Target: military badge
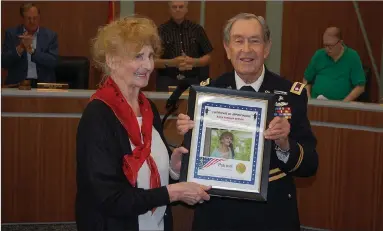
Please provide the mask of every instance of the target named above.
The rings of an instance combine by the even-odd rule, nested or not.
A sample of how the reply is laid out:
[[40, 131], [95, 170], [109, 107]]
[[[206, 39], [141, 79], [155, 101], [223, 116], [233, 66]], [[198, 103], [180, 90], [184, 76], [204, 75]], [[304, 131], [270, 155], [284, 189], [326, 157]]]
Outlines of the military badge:
[[292, 87], [290, 91], [290, 92], [298, 95], [302, 95], [301, 94], [305, 86], [305, 84], [299, 82], [295, 82]]
[[274, 94], [287, 95], [287, 92], [283, 91], [274, 90]]
[[280, 107], [286, 106], [289, 104], [286, 102], [277, 102], [276, 104], [275, 102], [275, 106]]
[[210, 84], [210, 78], [206, 79], [205, 81], [201, 81], [200, 84], [200, 86], [206, 86]]
[[287, 119], [291, 119], [292, 114], [291, 112], [291, 108], [289, 107], [275, 107], [275, 111], [274, 116], [276, 116], [283, 117]]

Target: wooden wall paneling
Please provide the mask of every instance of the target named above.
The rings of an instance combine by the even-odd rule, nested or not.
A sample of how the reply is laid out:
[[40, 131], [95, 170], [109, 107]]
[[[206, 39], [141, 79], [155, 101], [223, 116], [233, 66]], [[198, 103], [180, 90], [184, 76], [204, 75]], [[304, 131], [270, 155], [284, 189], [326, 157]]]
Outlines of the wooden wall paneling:
[[[346, 45], [356, 50], [359, 54], [363, 64], [372, 68], [363, 37], [352, 2], [329, 2], [325, 1], [319, 2], [313, 2], [284, 2], [282, 49], [281, 74], [292, 81], [302, 81], [305, 70], [311, 58], [317, 49], [322, 48], [322, 38], [324, 30], [330, 26], [336, 26], [342, 29], [343, 39]], [[383, 32], [376, 23], [375, 16], [383, 14], [383, 2], [360, 2], [359, 4], [362, 17], [372, 48], [377, 65], [380, 66], [381, 54], [381, 44]], [[375, 79], [371, 82], [371, 91], [375, 103], [377, 99], [378, 91]]]
[[313, 129], [318, 139], [319, 167], [316, 177], [312, 178], [297, 178], [298, 197], [300, 217], [302, 225], [333, 230], [368, 230], [375, 231], [382, 230], [383, 224], [382, 219], [378, 217], [383, 209], [383, 169], [382, 165], [383, 157], [383, 133], [378, 133], [356, 130], [314, 126]]
[[[59, 97], [55, 98], [23, 97], [8, 97], [6, 96], [1, 98], [2, 108], [2, 112], [37, 113], [82, 113], [89, 102], [89, 98], [75, 98]], [[161, 115], [165, 115], [167, 112], [165, 105], [166, 105], [166, 100], [158, 99], [151, 100], [156, 104], [158, 110]], [[179, 109], [173, 114], [176, 115], [180, 112], [185, 112], [187, 107], [187, 100], [180, 100], [178, 103]]]
[[2, 145], [1, 149], [2, 153], [2, 185], [3, 189], [2, 198], [2, 222], [53, 222], [74, 221], [74, 207], [76, 187], [75, 182], [75, 136], [79, 119], [59, 118], [6, 118], [2, 117]]
[[[63, 2], [57, 1], [42, 1], [40, 2], [33, 2], [41, 9], [41, 26], [48, 28], [54, 31], [58, 34], [59, 50], [59, 55], [64, 56], [85, 56], [90, 58], [90, 41], [96, 34], [99, 27], [107, 23], [108, 11], [108, 1], [67, 1]], [[4, 38], [5, 29], [7, 28], [16, 26], [22, 22], [19, 13], [19, 8], [22, 3], [18, 1], [2, 1], [2, 38]], [[89, 88], [94, 89], [98, 83], [100, 79], [101, 72], [97, 70], [92, 66], [90, 70]], [[115, 10], [118, 14], [120, 5], [118, 0], [115, 4]]]
[[[135, 14], [145, 16], [150, 18], [156, 23], [157, 27], [166, 22], [170, 19], [169, 6], [167, 1], [135, 1]], [[200, 7], [201, 1], [189, 1], [188, 10], [186, 17], [190, 20], [194, 22], [199, 23], [200, 19]], [[154, 70], [149, 80], [148, 86], [143, 89], [146, 91], [155, 91], [156, 87], [156, 80], [157, 74], [156, 70]]]
[[308, 117], [310, 121], [318, 121], [323, 122], [343, 124], [365, 126], [377, 128], [383, 128], [383, 118], [381, 112], [368, 111], [356, 110], [352, 110], [340, 108], [336, 108], [315, 106], [309, 105], [308, 110]]
[[2, 97], [1, 102], [2, 100], [2, 112], [16, 112], [23, 113], [27, 112], [32, 113], [82, 113], [90, 100], [87, 98], [69, 98], [65, 97], [61, 98], [60, 97], [56, 98], [42, 98], [20, 97]]
[[266, 8], [266, 3], [262, 1], [206, 1], [205, 22], [205, 29], [208, 36], [212, 44], [214, 49], [212, 53], [212, 62], [210, 65], [210, 75], [213, 79], [224, 73], [233, 70], [233, 68], [230, 62], [227, 58], [226, 53], [223, 46], [223, 28], [227, 20], [236, 15], [242, 12], [253, 13], [257, 15], [265, 16]]

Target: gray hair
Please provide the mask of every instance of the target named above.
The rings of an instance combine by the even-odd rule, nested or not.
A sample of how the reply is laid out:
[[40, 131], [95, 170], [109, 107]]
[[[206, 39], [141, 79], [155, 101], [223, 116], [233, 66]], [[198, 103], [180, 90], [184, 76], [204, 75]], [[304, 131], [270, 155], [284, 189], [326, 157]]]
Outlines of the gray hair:
[[255, 14], [245, 13], [240, 13], [235, 16], [227, 21], [226, 25], [224, 26], [223, 35], [225, 44], [229, 44], [230, 40], [230, 33], [233, 25], [236, 21], [241, 20], [248, 20], [255, 19], [261, 24], [263, 33], [263, 38], [265, 43], [269, 43], [271, 40], [271, 33], [267, 24], [265, 20], [262, 16], [256, 16]]
[[[189, 2], [187, 1], [182, 1], [185, 3], [185, 7], [188, 7]], [[168, 1], [168, 5], [171, 6], [174, 1]]]
[[35, 4], [31, 3], [25, 3], [21, 5], [19, 10], [20, 12], [20, 14], [23, 18], [24, 16], [24, 12], [25, 12], [34, 7], [38, 10], [38, 14], [40, 15], [40, 10]]

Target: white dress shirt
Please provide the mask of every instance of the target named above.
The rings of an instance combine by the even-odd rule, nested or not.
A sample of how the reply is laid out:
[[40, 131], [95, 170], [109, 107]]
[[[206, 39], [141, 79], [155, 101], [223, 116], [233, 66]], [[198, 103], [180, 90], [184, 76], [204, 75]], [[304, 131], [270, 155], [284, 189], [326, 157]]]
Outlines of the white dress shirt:
[[[156, 163], [161, 180], [161, 186], [168, 185], [169, 181], [169, 158], [168, 151], [162, 139], [157, 130], [153, 126], [152, 131], [152, 144], [151, 148], [152, 152], [151, 155]], [[164, 230], [164, 222], [163, 218], [165, 213], [166, 205], [161, 207], [157, 207], [154, 213], [151, 211], [146, 212], [145, 214], [139, 215], [138, 219], [139, 223], [139, 230]], [[137, 188], [150, 189], [150, 176], [151, 172], [146, 161], [144, 163], [138, 172], [137, 183]], [[142, 121], [142, 117], [137, 117], [138, 123], [141, 129]], [[136, 147], [131, 143], [132, 150]]]
[[250, 84], [245, 83], [239, 76], [236, 71], [235, 74], [235, 78], [236, 86], [237, 90], [239, 90], [244, 86], [249, 86], [253, 87], [253, 89], [257, 92], [258, 92], [261, 86], [264, 79], [265, 72], [265, 68], [263, 64], [263, 69], [261, 74], [258, 79], [254, 82]]
[[[37, 73], [37, 69], [36, 65], [31, 59], [31, 54], [27, 53], [28, 66], [27, 77], [25, 78], [30, 79], [36, 79], [38, 78]], [[37, 46], [37, 35], [39, 31], [39, 29], [37, 29], [33, 36], [32, 47], [35, 50]], [[26, 32], [25, 28], [24, 27], [24, 32]]]

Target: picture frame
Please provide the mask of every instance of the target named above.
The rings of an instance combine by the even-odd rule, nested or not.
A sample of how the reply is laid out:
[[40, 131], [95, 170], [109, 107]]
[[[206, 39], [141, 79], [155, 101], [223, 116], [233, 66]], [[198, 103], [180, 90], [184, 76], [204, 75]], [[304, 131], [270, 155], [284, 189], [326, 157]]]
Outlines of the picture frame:
[[186, 133], [184, 139], [184, 147], [188, 149], [189, 153], [183, 155], [181, 167], [180, 181], [196, 183], [213, 186], [208, 192], [211, 196], [227, 197], [261, 201], [267, 201], [267, 192], [269, 180], [269, 169], [271, 149], [271, 140], [264, 139], [264, 133], [274, 116], [275, 95], [271, 94], [212, 87], [192, 85], [189, 90], [188, 109], [188, 115], [195, 123], [195, 127]]

